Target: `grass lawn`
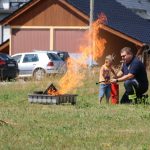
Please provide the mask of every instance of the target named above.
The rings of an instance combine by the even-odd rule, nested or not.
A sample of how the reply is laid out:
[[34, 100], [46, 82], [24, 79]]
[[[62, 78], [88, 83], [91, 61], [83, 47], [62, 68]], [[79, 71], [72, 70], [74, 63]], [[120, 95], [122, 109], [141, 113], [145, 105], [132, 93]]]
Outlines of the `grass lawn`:
[[[98, 102], [98, 86], [95, 84], [98, 79], [98, 71], [94, 71], [89, 76], [88, 73], [86, 78], [83, 82], [83, 86], [72, 91], [71, 94], [78, 93], [77, 104], [73, 106], [69, 104], [59, 105], [53, 105], [31, 104], [28, 101], [27, 97], [28, 93], [31, 93], [36, 90], [44, 90], [52, 81], [57, 87], [58, 83], [59, 77], [52, 77], [40, 82], [31, 81], [23, 82], [14, 82], [5, 84], [1, 83], [0, 94], [0, 150], [5, 150], [9, 149], [14, 150], [30, 150], [37, 149], [35, 150], [52, 149], [71, 149], [76, 150], [87, 149], [91, 150], [95, 149], [102, 150], [112, 149], [117, 150], [146, 150], [150, 149], [150, 106], [138, 105], [106, 105], [104, 99], [101, 106]], [[120, 84], [120, 98], [123, 91], [123, 84]]]

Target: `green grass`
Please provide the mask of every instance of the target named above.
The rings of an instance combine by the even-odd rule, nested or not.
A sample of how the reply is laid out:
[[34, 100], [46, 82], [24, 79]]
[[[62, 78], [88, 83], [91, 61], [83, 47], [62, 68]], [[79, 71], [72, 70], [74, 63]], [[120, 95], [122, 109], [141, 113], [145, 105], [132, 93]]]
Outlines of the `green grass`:
[[[112, 149], [117, 150], [126, 150], [130, 149], [135, 150], [146, 150], [150, 149], [150, 125], [149, 127], [150, 119], [150, 106], [138, 105], [109, 105], [105, 104], [105, 100], [102, 101], [102, 105], [99, 105], [98, 100], [98, 86], [95, 84], [98, 78], [98, 71], [87, 76], [82, 87], [78, 88], [71, 92], [78, 94], [77, 100], [77, 104], [73, 106], [69, 104], [61, 105], [50, 105], [32, 104], [28, 103], [27, 97], [28, 93], [31, 93], [36, 90], [44, 90], [52, 81], [57, 87], [58, 83], [59, 77], [52, 77], [40, 82], [31, 81], [23, 82], [15, 82], [8, 84], [1, 84], [0, 95], [0, 149], [3, 150], [11, 149], [15, 150], [52, 149], [76, 149], [90, 149], [88, 150], [96, 149], [100, 150], [101, 149], [107, 150]], [[120, 83], [120, 98], [123, 91], [123, 85]]]

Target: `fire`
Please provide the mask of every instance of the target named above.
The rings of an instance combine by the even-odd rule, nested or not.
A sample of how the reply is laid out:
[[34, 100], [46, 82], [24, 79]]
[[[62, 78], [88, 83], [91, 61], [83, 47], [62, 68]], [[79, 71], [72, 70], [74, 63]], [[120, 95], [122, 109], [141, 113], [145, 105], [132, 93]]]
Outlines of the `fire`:
[[48, 90], [47, 93], [49, 95], [55, 96], [61, 94], [57, 91], [53, 90]]
[[93, 59], [96, 61], [101, 58], [104, 52], [106, 41], [105, 39], [100, 37], [100, 31], [104, 23], [105, 24], [107, 21], [107, 16], [106, 18], [105, 14], [101, 13], [97, 20], [94, 22], [92, 26], [93, 26], [92, 29], [91, 34], [92, 44], [91, 44], [93, 47], [92, 46], [93, 50]]
[[69, 92], [69, 91], [79, 87], [84, 83], [82, 82], [86, 75], [84, 71], [88, 66], [86, 65], [87, 63], [87, 59], [92, 55], [93, 60], [95, 61], [99, 60], [102, 56], [105, 48], [106, 40], [100, 37], [100, 30], [102, 26], [102, 24], [106, 23], [107, 19], [105, 15], [103, 14], [101, 14], [98, 19], [94, 22], [93, 21], [92, 30], [90, 31], [85, 32], [84, 38], [83, 41], [84, 41], [80, 46], [79, 50], [77, 51], [81, 52], [81, 56], [79, 59], [75, 59], [69, 58], [67, 64], [68, 62], [68, 67], [67, 72], [61, 79], [59, 82], [60, 90], [60, 94], [63, 94]]
[[59, 83], [60, 87], [60, 91], [58, 91], [62, 94], [66, 93], [71, 90], [82, 85], [82, 82], [80, 82], [84, 79], [85, 75], [82, 71], [81, 69], [84, 67], [81, 65], [75, 60], [71, 58], [69, 58], [68, 63], [68, 70], [66, 74], [62, 77]]
[[50, 84], [46, 90], [45, 89], [44, 94], [49, 94], [47, 95], [55, 96], [60, 94], [53, 84]]

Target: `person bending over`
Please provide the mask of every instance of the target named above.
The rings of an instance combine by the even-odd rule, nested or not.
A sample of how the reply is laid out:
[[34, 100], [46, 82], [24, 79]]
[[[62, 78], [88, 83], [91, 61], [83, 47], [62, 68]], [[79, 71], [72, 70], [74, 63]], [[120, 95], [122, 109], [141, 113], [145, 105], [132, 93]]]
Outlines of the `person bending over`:
[[144, 65], [138, 58], [134, 56], [132, 49], [129, 47], [123, 47], [125, 48], [121, 49], [121, 55], [123, 63], [121, 71], [117, 74], [117, 78], [115, 79], [111, 79], [110, 83], [111, 82], [120, 82], [124, 81], [125, 92], [120, 101], [120, 103], [126, 103], [137, 102], [137, 98], [142, 96], [145, 92], [147, 92], [149, 84], [148, 82], [147, 73]]

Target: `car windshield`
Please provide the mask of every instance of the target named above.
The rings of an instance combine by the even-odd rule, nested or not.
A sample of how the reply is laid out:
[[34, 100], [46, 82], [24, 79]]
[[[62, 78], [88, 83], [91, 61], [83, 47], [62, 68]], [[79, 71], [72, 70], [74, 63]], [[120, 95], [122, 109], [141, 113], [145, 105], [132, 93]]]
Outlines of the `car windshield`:
[[52, 53], [47, 53], [47, 54], [49, 58], [50, 59], [55, 61], [59, 60], [63, 60], [56, 54]]
[[10, 56], [6, 54], [0, 53], [0, 59], [5, 60], [13, 59], [10, 57]]

